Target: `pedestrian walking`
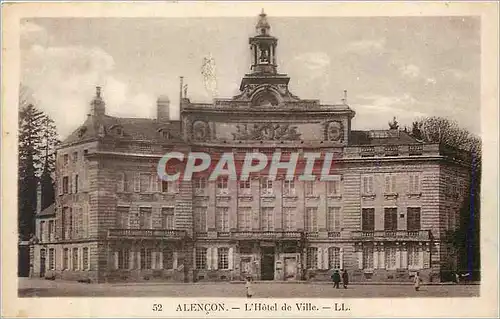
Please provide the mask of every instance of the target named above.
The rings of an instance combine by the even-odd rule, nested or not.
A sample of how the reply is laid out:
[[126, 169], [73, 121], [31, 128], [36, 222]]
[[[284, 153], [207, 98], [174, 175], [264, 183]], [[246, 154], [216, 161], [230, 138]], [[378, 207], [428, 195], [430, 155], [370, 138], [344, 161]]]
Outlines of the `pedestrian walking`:
[[349, 277], [347, 271], [344, 269], [342, 269], [342, 280], [344, 289], [348, 289], [347, 288], [349, 281]]
[[341, 280], [341, 277], [338, 270], [335, 270], [332, 275], [332, 280], [334, 284], [334, 286], [332, 287], [339, 289], [339, 284]]
[[245, 289], [246, 287], [246, 294], [247, 298], [251, 298], [253, 294], [251, 283], [252, 279], [251, 277], [247, 277], [246, 280]]
[[414, 277], [414, 285], [415, 291], [419, 291], [420, 285], [420, 284], [422, 281], [422, 279], [420, 277], [418, 272], [417, 271]]

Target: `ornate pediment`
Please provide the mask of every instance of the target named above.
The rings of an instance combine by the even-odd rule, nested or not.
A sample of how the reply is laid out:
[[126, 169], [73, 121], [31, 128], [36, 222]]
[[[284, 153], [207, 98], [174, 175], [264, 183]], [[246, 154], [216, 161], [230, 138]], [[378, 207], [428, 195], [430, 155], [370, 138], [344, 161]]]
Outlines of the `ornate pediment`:
[[301, 101], [298, 97], [294, 95], [288, 90], [288, 86], [285, 84], [246, 84], [241, 93], [233, 98], [233, 101], [243, 101], [250, 102], [254, 106], [273, 106], [275, 107], [287, 102], [292, 102]]

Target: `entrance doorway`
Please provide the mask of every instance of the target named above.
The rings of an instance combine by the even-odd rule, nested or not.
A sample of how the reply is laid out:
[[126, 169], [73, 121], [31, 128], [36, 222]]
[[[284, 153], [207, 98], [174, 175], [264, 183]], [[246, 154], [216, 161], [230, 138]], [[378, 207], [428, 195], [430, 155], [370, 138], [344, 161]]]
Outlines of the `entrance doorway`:
[[284, 280], [295, 280], [297, 272], [297, 261], [295, 257], [286, 257], [284, 260], [285, 265]]
[[261, 250], [262, 254], [261, 259], [261, 279], [264, 280], [274, 280], [274, 270], [275, 254], [274, 247], [262, 247]]
[[46, 251], [45, 249], [41, 249], [40, 252], [40, 277], [45, 277], [46, 265]]

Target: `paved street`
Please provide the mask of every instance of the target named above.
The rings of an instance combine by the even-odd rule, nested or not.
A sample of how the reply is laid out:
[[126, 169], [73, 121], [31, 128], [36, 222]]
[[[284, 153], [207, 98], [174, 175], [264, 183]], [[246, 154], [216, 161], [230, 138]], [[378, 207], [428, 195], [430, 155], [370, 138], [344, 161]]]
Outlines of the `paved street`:
[[[19, 278], [19, 297], [56, 297], [60, 296], [69, 297], [83, 296], [90, 297], [154, 297], [158, 296], [173, 297], [245, 297], [245, 288], [243, 283], [225, 283], [167, 284], [152, 283], [112, 284], [88, 284], [72, 282], [54, 281], [35, 279]], [[352, 285], [347, 289], [334, 289], [331, 284], [317, 283], [260, 283], [253, 283], [254, 298], [289, 298], [296, 297], [319, 298], [350, 298], [413, 297], [468, 297], [479, 296], [479, 285], [436, 285], [422, 286], [420, 291], [415, 292], [412, 285]]]

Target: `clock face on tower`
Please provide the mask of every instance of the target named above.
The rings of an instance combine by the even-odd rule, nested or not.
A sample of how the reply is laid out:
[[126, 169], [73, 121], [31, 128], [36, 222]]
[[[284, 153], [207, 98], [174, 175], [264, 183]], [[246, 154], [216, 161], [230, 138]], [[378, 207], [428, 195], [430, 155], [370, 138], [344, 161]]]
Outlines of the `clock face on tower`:
[[326, 129], [326, 134], [327, 140], [331, 141], [335, 141], [337, 142], [342, 140], [343, 134], [343, 126], [341, 122], [337, 121], [333, 121], [333, 122], [328, 123]]

